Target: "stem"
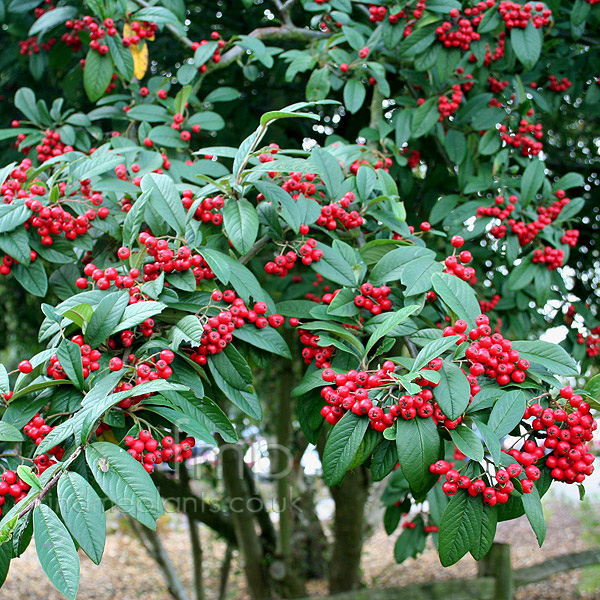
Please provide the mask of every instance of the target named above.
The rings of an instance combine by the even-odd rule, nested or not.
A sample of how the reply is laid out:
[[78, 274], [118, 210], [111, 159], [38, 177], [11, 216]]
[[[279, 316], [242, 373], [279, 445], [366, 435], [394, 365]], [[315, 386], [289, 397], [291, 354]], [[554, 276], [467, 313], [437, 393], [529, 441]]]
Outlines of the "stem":
[[161, 571], [170, 594], [176, 600], [190, 600], [177, 574], [171, 561], [166, 552], [158, 534], [154, 531], [140, 524], [131, 517], [126, 516], [134, 532], [144, 546], [149, 555], [153, 558], [158, 565]]
[[[188, 513], [187, 516], [192, 554], [194, 589], [195, 600], [204, 600], [203, 573], [203, 554], [199, 527], [195, 519]], [[189, 474], [186, 464], [183, 461], [179, 466], [179, 473], [182, 484], [188, 493], [192, 493]]]
[[221, 565], [219, 581], [219, 587], [218, 600], [226, 600], [227, 594], [228, 581], [230, 572], [233, 553], [233, 546], [229, 543], [226, 548], [225, 554]]

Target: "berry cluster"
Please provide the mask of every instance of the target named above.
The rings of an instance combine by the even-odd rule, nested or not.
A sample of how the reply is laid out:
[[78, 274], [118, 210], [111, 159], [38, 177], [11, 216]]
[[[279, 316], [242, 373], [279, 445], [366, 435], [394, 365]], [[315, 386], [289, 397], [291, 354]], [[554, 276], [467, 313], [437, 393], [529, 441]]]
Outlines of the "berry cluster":
[[161, 273], [184, 272], [191, 269], [196, 279], [197, 284], [204, 279], [213, 279], [215, 275], [201, 255], [192, 253], [191, 249], [187, 246], [181, 246], [176, 250], [171, 249], [167, 240], [163, 239], [158, 239], [146, 232], [142, 232], [139, 236], [139, 242], [146, 247], [147, 255], [153, 259], [153, 262], [144, 264], [143, 271], [143, 277], [144, 281], [151, 281], [157, 279]]
[[[332, 346], [323, 346], [319, 344], [319, 336], [303, 329], [298, 329], [298, 333], [300, 337], [300, 343], [304, 346], [301, 353], [303, 359], [306, 364], [311, 364], [314, 359], [317, 368], [321, 369], [330, 367], [329, 359], [331, 358], [334, 347]], [[290, 320], [290, 325], [293, 325], [291, 318]]]
[[492, 333], [489, 317], [482, 314], [475, 319], [476, 327], [467, 332], [468, 326], [466, 321], [461, 320], [457, 321], [451, 326], [444, 328], [443, 333], [444, 337], [456, 335], [460, 336], [458, 343], [470, 341], [470, 345], [466, 348], [465, 355], [470, 364], [469, 372], [472, 376], [477, 377], [484, 375], [495, 380], [501, 386], [507, 385], [512, 381], [516, 383], [522, 383], [526, 377], [526, 372], [530, 365], [528, 360], [520, 358], [518, 350], [511, 349], [512, 344], [510, 340], [506, 339], [498, 332]]
[[[119, 408], [128, 409], [132, 406], [139, 404], [142, 400], [151, 396], [152, 394], [135, 395], [135, 386], [160, 379], [167, 379], [171, 376], [173, 372], [170, 366], [175, 357], [174, 353], [169, 350], [162, 350], [158, 357], [154, 356], [147, 358], [139, 362], [134, 354], [130, 354], [127, 358], [128, 366], [131, 372], [131, 381], [122, 381], [113, 390], [115, 393], [125, 391], [132, 391], [131, 397], [121, 400], [118, 404]], [[122, 369], [124, 364], [121, 358], [117, 357], [113, 357], [108, 364], [111, 371], [118, 371]]]
[[369, 20], [372, 22], [382, 22], [387, 14], [387, 7], [383, 6], [369, 5]]
[[[518, 200], [517, 196], [511, 195], [508, 199], [508, 204], [502, 208], [502, 206], [506, 200], [503, 196], [499, 195], [495, 197], [495, 206], [488, 207], [484, 206], [477, 207], [476, 218], [487, 217], [493, 217], [503, 221], [509, 217], [515, 208], [515, 204]], [[499, 225], [494, 225], [490, 230], [490, 234], [494, 237], [498, 239], [505, 237], [507, 229], [506, 225], [501, 224]]]
[[187, 437], [180, 443], [176, 443], [172, 436], [164, 436], [160, 441], [152, 436], [152, 433], [148, 430], [141, 430], [136, 437], [129, 435], [124, 438], [125, 445], [129, 448], [127, 452], [131, 455], [143, 465], [147, 472], [152, 473], [154, 469], [154, 465], [169, 462], [181, 463], [192, 456], [192, 449], [195, 445], [195, 438], [191, 437]]
[[[92, 349], [88, 344], [84, 344], [83, 336], [79, 335], [75, 335], [70, 340], [79, 346], [81, 354], [84, 378], [87, 378], [90, 373], [100, 369], [99, 361], [101, 357], [101, 352], [96, 349]], [[47, 369], [47, 374], [56, 380], [68, 379], [60, 363], [56, 354], [51, 356]]]
[[2, 507], [5, 502], [7, 496], [12, 497], [15, 503], [16, 504], [26, 497], [27, 493], [30, 488], [29, 484], [28, 484], [17, 476], [17, 473], [11, 470], [6, 470], [2, 475], [0, 482], [0, 507]]
[[581, 345], [585, 344], [586, 355], [589, 357], [595, 357], [600, 355], [600, 327], [592, 329], [592, 334], [586, 335], [580, 332], [577, 333], [577, 343]]
[[[455, 495], [459, 489], [465, 490], [470, 496], [475, 497], [481, 494], [485, 505], [492, 506], [508, 502], [510, 494], [516, 487], [510, 479], [517, 479], [524, 469], [517, 462], [509, 464], [507, 468], [497, 470], [495, 477], [497, 484], [493, 487], [480, 478], [473, 480], [469, 476], [463, 475], [445, 460], [440, 460], [430, 466], [430, 472], [441, 475], [445, 475], [445, 481], [442, 486], [443, 492], [449, 496]], [[531, 493], [534, 485], [533, 481], [539, 479], [540, 473], [538, 468], [532, 465], [527, 469], [532, 477], [520, 479], [520, 484], [524, 493]]]
[[[436, 33], [439, 39], [446, 48], [459, 48], [465, 51], [469, 50], [471, 42], [479, 40], [481, 35], [474, 30], [482, 19], [481, 13], [487, 8], [486, 2], [479, 2], [476, 6], [465, 10], [465, 16], [461, 16], [460, 11], [454, 7], [449, 14], [451, 20], [443, 21], [442, 25], [436, 28]], [[457, 30], [452, 30], [453, 25], [457, 27]], [[472, 21], [466, 16], [473, 16]], [[487, 0], [491, 2], [493, 6], [493, 0]]]
[[[4, 255], [0, 264], [0, 275], [4, 275], [6, 276], [10, 274], [12, 269], [12, 266], [20, 263], [8, 255]], [[34, 250], [30, 250], [30, 259], [33, 263], [37, 258], [37, 254]]]
[[113, 283], [118, 289], [129, 289], [132, 296], [140, 290], [134, 287], [136, 283], [135, 279], [140, 276], [140, 270], [136, 268], [130, 269], [127, 275], [121, 274], [115, 267], [109, 267], [103, 270], [95, 266], [94, 263], [89, 262], [85, 266], [83, 270], [85, 277], [78, 278], [75, 282], [76, 287], [80, 289], [85, 289], [92, 283], [86, 278], [90, 278], [96, 285], [99, 290], [108, 290]]
[[553, 479], [567, 483], [582, 483], [587, 475], [591, 475], [594, 470], [593, 463], [594, 455], [587, 451], [585, 444], [593, 439], [593, 431], [598, 427], [590, 412], [590, 405], [579, 395], [574, 393], [570, 385], [560, 389], [560, 397], [566, 401], [564, 408], [556, 402], [557, 408], [543, 408], [539, 403], [529, 406], [524, 416], [525, 420], [533, 416], [532, 427], [535, 432], [546, 433], [546, 438], [541, 448], [533, 441], [526, 442], [519, 455], [512, 454], [523, 465], [523, 460], [535, 462], [545, 455], [544, 449], [552, 450], [551, 454], [546, 456], [546, 464]]
[[350, 174], [356, 175], [361, 166], [366, 165], [372, 166], [376, 170], [382, 169], [387, 172], [388, 172], [393, 163], [392, 159], [385, 157], [385, 158], [376, 160], [374, 163], [366, 159], [358, 159], [354, 160], [350, 166]]
[[[37, 157], [38, 162], [41, 163], [51, 158], [73, 151], [73, 147], [62, 142], [58, 131], [53, 131], [49, 129], [44, 132], [44, 137], [40, 143], [36, 145]], [[25, 139], [24, 134], [19, 134], [16, 141], [19, 143]], [[27, 154], [29, 149], [22, 148], [23, 153]]]
[[553, 75], [549, 75], [549, 89], [552, 91], [561, 92], [565, 92], [571, 87], [572, 83], [567, 77], [563, 77], [560, 81]]
[[564, 257], [564, 251], [560, 249], [556, 249], [546, 246], [543, 250], [539, 249], [534, 249], [532, 261], [534, 263], [544, 263], [550, 271], [557, 269], [563, 265]]
[[272, 314], [267, 317], [265, 316], [268, 309], [267, 304], [263, 302], [256, 302], [251, 310], [246, 306], [244, 300], [237, 297], [233, 290], [213, 290], [211, 297], [214, 302], [223, 302], [232, 305], [228, 308], [220, 311], [217, 315], [204, 318], [203, 328], [204, 332], [196, 349], [192, 352], [190, 359], [201, 365], [206, 365], [208, 356], [222, 352], [233, 339], [233, 331], [240, 328], [247, 323], [252, 323], [259, 329], [263, 329], [269, 326], [276, 328], [282, 326], [286, 320], [279, 314]]
[[[448, 256], [444, 261], [445, 268], [443, 272], [452, 274], [465, 281], [475, 284], [477, 281], [475, 270], [473, 267], [465, 267], [465, 265], [472, 261], [472, 256], [471, 252], [467, 250], [463, 250], [457, 256], [455, 255]], [[456, 235], [451, 237], [451, 245], [457, 249], [464, 245], [464, 239], [460, 236]]]
[[353, 192], [348, 192], [337, 202], [333, 202], [325, 206], [321, 206], [321, 213], [316, 222], [317, 225], [326, 227], [329, 230], [335, 230], [339, 225], [347, 230], [358, 228], [363, 224], [364, 220], [362, 216], [355, 209], [349, 212], [346, 210], [356, 198]]
[[565, 244], [571, 247], [575, 247], [577, 245], [580, 232], [576, 229], [571, 230], [565, 230], [561, 238], [561, 243]]
[[426, 0], [418, 0], [416, 6], [414, 8], [409, 4], [403, 9], [396, 13], [390, 13], [388, 19], [391, 24], [397, 24], [403, 17], [406, 21], [406, 26], [403, 33], [404, 37], [408, 37], [412, 32], [417, 21], [421, 19], [426, 9]]
[[533, 223], [526, 224], [522, 221], [517, 221], [509, 220], [508, 223], [511, 228], [512, 232], [518, 236], [520, 245], [524, 246], [534, 240], [537, 235], [547, 226], [557, 219], [563, 209], [570, 201], [563, 190], [558, 190], [555, 194], [557, 198], [549, 207], [540, 206], [537, 211], [539, 216]]
[[[391, 310], [393, 304], [389, 298], [391, 290], [388, 286], [376, 287], [369, 283], [363, 283], [360, 289], [361, 293], [355, 296], [354, 300], [354, 304], [358, 307], [368, 311], [374, 315]], [[332, 294], [332, 298], [336, 295], [337, 291]], [[325, 301], [325, 297], [322, 299]]]
[[[54, 428], [46, 423], [44, 417], [37, 412], [28, 423], [23, 427], [23, 431], [29, 438], [33, 440], [36, 445], [40, 445], [43, 440]], [[61, 446], [55, 446], [45, 453], [41, 454], [34, 459], [39, 475], [50, 466], [63, 458], [65, 451]]]
[[[281, 277], [284, 278], [297, 262], [298, 256], [300, 256], [302, 264], [307, 266], [322, 259], [323, 255], [322, 250], [316, 248], [317, 242], [314, 238], [308, 238], [305, 242], [301, 243], [298, 248], [298, 253], [295, 249], [279, 255], [272, 261], [267, 262], [264, 268], [266, 273], [271, 274], [277, 274]], [[301, 233], [308, 233], [309, 228], [303, 224], [300, 228]]]
[[52, 47], [58, 40], [54, 37], [50, 38], [45, 42], [38, 45], [38, 36], [34, 36], [28, 38], [24, 40], [19, 41], [19, 54], [24, 55], [30, 56], [33, 54], [39, 54], [41, 49], [48, 51], [50, 51]]
[[479, 300], [480, 309], [482, 313], [486, 313], [494, 310], [501, 298], [500, 294], [495, 294], [491, 301], [483, 300]]
[[515, 28], [525, 29], [531, 20], [535, 28], [540, 28], [549, 24], [552, 13], [551, 9], [546, 9], [542, 3], [536, 3], [534, 7], [529, 3], [521, 4], [507, 0], [502, 0], [499, 5], [499, 14], [505, 22], [507, 30]]
[[[385, 387], [391, 387], [395, 381], [392, 375], [396, 365], [390, 360], [384, 362], [381, 368], [372, 372], [351, 370], [344, 374], [337, 374], [327, 367], [322, 373], [323, 380], [329, 383], [335, 383], [336, 388], [329, 386], [322, 388], [321, 395], [328, 404], [321, 409], [321, 414], [329, 424], [334, 424], [341, 419], [344, 413], [350, 410], [357, 415], [368, 415], [371, 428], [381, 432], [390, 427], [399, 418], [410, 420], [416, 418], [432, 418], [437, 425], [442, 425], [449, 429], [454, 429], [463, 421], [461, 417], [453, 421], [446, 417], [435, 402], [433, 392], [425, 386], [435, 386], [422, 378], [415, 382], [424, 388], [416, 395], [405, 394], [400, 396], [395, 403], [385, 407], [375, 406], [369, 396], [369, 390]], [[434, 370], [441, 369], [443, 362], [440, 358], [431, 360], [427, 368]]]
[[441, 121], [445, 118], [450, 116], [455, 113], [458, 108], [463, 97], [463, 93], [460, 85], [455, 83], [452, 87], [453, 90], [450, 101], [447, 96], [440, 96], [438, 99], [438, 109], [440, 114], [439, 121]]
[[[224, 205], [224, 199], [220, 196], [216, 196], [212, 198], [208, 197], [202, 200], [195, 210], [194, 215], [194, 219], [206, 223], [211, 223], [215, 225], [221, 225], [223, 220], [222, 214], [218, 212]], [[189, 210], [194, 202], [193, 197], [193, 192], [189, 189], [182, 192], [182, 202], [185, 209]]]
[[312, 173], [307, 173], [293, 172], [288, 179], [286, 179], [280, 187], [290, 194], [294, 199], [298, 199], [300, 195], [312, 198], [316, 192], [316, 187], [314, 183], [316, 175]]
[[[536, 124], [531, 123], [526, 119], [521, 119], [519, 125], [517, 133], [509, 133], [507, 125], [502, 125], [498, 128], [501, 134], [501, 140], [510, 146], [521, 149], [522, 156], [536, 156], [543, 148], [543, 144], [535, 140], [540, 140], [543, 136], [543, 128], [540, 123]], [[529, 133], [533, 133], [533, 138], [526, 134]], [[530, 109], [529, 113], [533, 114]]]
[[[214, 52], [210, 60], [214, 63], [219, 63], [221, 59], [221, 51], [225, 46], [226, 44], [224, 40], [220, 39], [220, 33], [214, 30], [211, 34], [211, 38], [213, 41], [217, 41], [217, 47]], [[208, 40], [203, 40], [199, 42], [193, 42], [191, 49], [195, 52], [199, 48], [204, 45], [208, 43]], [[199, 66], [198, 71], [202, 74], [206, 72], [207, 68], [206, 64]]]
[[497, 94], [502, 93], [506, 88], [509, 84], [509, 81], [507, 80], [502, 81], [497, 79], [490, 75], [487, 80], [491, 92]]

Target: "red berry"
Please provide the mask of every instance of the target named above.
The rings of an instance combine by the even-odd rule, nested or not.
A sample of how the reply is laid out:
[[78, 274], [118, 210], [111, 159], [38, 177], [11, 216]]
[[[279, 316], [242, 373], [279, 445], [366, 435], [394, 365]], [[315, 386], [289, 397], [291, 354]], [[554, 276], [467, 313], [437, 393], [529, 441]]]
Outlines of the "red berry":
[[18, 365], [18, 370], [22, 373], [27, 374], [32, 372], [33, 368], [32, 364], [27, 360], [23, 360], [25, 361], [21, 361]]

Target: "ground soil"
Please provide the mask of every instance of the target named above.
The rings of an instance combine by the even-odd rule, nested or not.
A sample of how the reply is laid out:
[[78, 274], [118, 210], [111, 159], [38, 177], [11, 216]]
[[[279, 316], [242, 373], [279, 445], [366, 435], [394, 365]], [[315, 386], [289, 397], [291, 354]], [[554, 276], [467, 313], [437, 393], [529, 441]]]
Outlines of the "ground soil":
[[[166, 600], [170, 598], [158, 569], [128, 528], [124, 519], [111, 515], [112, 532], [108, 536], [102, 565], [96, 566], [81, 554], [81, 582], [79, 598], [83, 600], [130, 600], [136, 598], [151, 600]], [[499, 524], [496, 540], [512, 544], [513, 563], [515, 567], [528, 566], [552, 556], [583, 549], [598, 544], [598, 540], [584, 532], [582, 524], [586, 522], [572, 501], [551, 500], [545, 507], [548, 520], [548, 533], [543, 549], [538, 549], [535, 537], [525, 519]], [[363, 563], [363, 579], [366, 585], [374, 587], [386, 587], [439, 579], [476, 576], [476, 563], [469, 556], [447, 570], [442, 568], [433, 547], [429, 544], [423, 555], [416, 560], [410, 559], [400, 566], [393, 563], [393, 548], [395, 536], [388, 537], [379, 527], [366, 542]], [[518, 589], [516, 600], [600, 600], [600, 578], [597, 571], [580, 570], [554, 576], [550, 580]], [[52, 588], [40, 567], [32, 544], [23, 556], [13, 562], [7, 581], [0, 591], [0, 600], [62, 600], [62, 596]], [[185, 586], [190, 590], [192, 579], [190, 561], [186, 558], [189, 548], [185, 523], [178, 516], [172, 516], [160, 523], [160, 530], [167, 549]], [[224, 544], [203, 527], [204, 567], [207, 600], [215, 600], [218, 587], [220, 559], [224, 552]], [[236, 556], [232, 565], [228, 598], [242, 600], [247, 598], [239, 562]], [[320, 581], [311, 581], [308, 586], [309, 593], [317, 597], [326, 596], [326, 584]], [[599, 510], [600, 504], [586, 510]]]

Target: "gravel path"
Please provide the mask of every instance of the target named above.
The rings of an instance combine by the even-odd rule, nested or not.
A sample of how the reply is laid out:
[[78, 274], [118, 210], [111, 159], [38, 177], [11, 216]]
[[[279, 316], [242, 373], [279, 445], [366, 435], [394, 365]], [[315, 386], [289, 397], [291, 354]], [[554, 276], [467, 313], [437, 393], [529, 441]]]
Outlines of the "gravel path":
[[[126, 529], [125, 522], [114, 517], [114, 530], [108, 537], [102, 565], [97, 567], [81, 554], [81, 584], [79, 597], [83, 600], [131, 600], [135, 598], [150, 600], [166, 600], [170, 598], [158, 570], [134, 537]], [[549, 557], [584, 549], [599, 542], [584, 534], [574, 503], [554, 500], [546, 505], [548, 531], [544, 550], [539, 549], [526, 519], [500, 524], [496, 540], [512, 543], [513, 563], [515, 567], [529, 566]], [[434, 549], [429, 546], [421, 557], [397, 566], [393, 561], [393, 547], [396, 536], [389, 537], [380, 529], [366, 542], [363, 563], [364, 580], [367, 585], [375, 587], [395, 586], [428, 580], [476, 576], [476, 563], [469, 556], [446, 570], [440, 565]], [[52, 587], [41, 570], [32, 545], [20, 559], [13, 561], [7, 581], [0, 591], [0, 600], [64, 600]], [[582, 571], [573, 571], [553, 577], [548, 581], [518, 589], [516, 599], [521, 600], [600, 600], [600, 591], [585, 592], [581, 590]], [[189, 548], [184, 523], [177, 515], [159, 525], [168, 551], [175, 564], [184, 584], [189, 589], [191, 585], [191, 567], [187, 555]], [[215, 599], [218, 583], [220, 558], [224, 551], [224, 544], [202, 528], [205, 563], [205, 578], [208, 600]], [[239, 600], [247, 599], [239, 561], [233, 560], [228, 598]], [[324, 582], [309, 582], [308, 589], [311, 594], [322, 597], [326, 591]], [[600, 570], [595, 572], [596, 580], [588, 575], [588, 589], [597, 590], [600, 586]], [[591, 509], [597, 514], [598, 504]]]

